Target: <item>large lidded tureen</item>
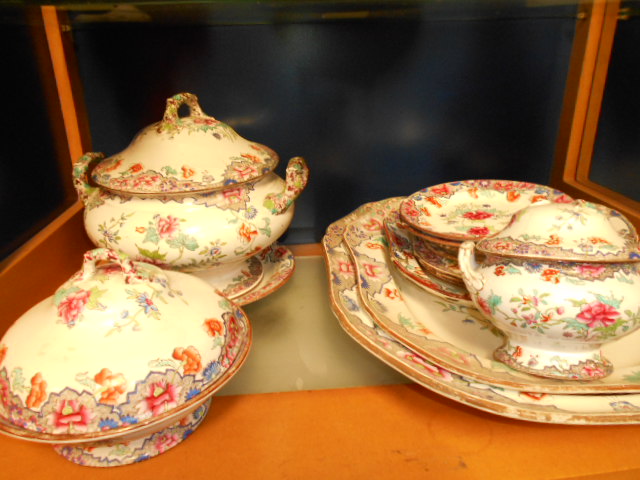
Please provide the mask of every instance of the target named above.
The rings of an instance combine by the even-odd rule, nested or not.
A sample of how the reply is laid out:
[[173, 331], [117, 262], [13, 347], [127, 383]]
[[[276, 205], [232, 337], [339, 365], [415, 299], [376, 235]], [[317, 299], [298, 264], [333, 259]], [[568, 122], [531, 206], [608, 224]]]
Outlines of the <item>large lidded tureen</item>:
[[117, 466], [142, 460], [164, 452], [186, 438], [203, 420], [213, 394], [232, 377], [245, 360], [251, 343], [250, 325], [242, 310], [220, 295], [205, 281], [184, 273], [167, 271], [143, 262], [133, 262], [111, 250], [97, 249], [86, 253], [82, 269], [58, 289], [55, 294], [34, 306], [12, 325], [0, 342], [0, 432], [22, 439], [53, 444], [60, 455], [77, 463], [94, 466]]
[[[265, 146], [242, 138], [229, 126], [203, 113], [194, 94], [182, 93], [169, 98], [163, 120], [144, 128], [124, 151], [105, 159], [100, 153], [85, 154], [74, 167], [74, 183], [85, 205], [85, 227], [89, 236], [96, 245], [128, 254], [133, 258], [154, 263], [164, 268], [191, 272], [211, 269], [212, 284], [220, 288], [233, 277], [260, 267], [253, 256], [279, 238], [290, 224], [293, 216], [293, 203], [308, 182], [308, 170], [303, 158], [297, 157], [290, 159], [286, 172], [286, 182], [273, 172], [279, 160], [277, 153]], [[190, 108], [190, 115], [181, 118], [177, 111], [184, 103]]]
[[[550, 203], [533, 205], [516, 213], [511, 222], [501, 233], [477, 242], [464, 242], [458, 259], [465, 283], [476, 305], [506, 336], [505, 344], [493, 353], [496, 358], [515, 369], [546, 377], [583, 380], [601, 379], [612, 371], [613, 366], [600, 352], [601, 345], [627, 335], [640, 327], [640, 254], [637, 234], [632, 224], [619, 213], [604, 206], [580, 200], [564, 204]], [[474, 256], [475, 249], [485, 257], [478, 262]]]

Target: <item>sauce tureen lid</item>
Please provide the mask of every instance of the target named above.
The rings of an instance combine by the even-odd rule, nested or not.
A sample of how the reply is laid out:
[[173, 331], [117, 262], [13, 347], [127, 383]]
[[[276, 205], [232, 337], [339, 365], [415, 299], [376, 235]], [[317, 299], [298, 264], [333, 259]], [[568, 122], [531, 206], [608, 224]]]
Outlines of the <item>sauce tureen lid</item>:
[[[102, 161], [93, 169], [92, 178], [97, 184], [111, 191], [134, 194], [160, 194], [211, 191], [220, 189], [230, 185], [254, 181], [274, 169], [279, 161], [278, 155], [268, 147], [245, 139], [239, 135], [228, 125], [205, 114], [202, 110], [195, 95], [188, 93], [180, 93], [168, 99], [163, 119], [143, 129], [125, 150]], [[190, 114], [185, 117], [179, 117], [178, 110], [184, 103], [190, 108]]]
[[529, 206], [514, 214], [508, 226], [495, 236], [483, 239], [477, 245], [478, 250], [485, 253], [527, 258], [561, 260], [588, 262], [617, 262], [640, 261], [640, 253], [637, 232], [628, 219], [618, 212], [602, 205], [580, 200], [576, 200], [570, 203], [544, 203]]
[[51, 296], [34, 306], [12, 325], [0, 342], [0, 419], [24, 432], [23, 436], [42, 441], [58, 440], [67, 441], [107, 438], [160, 423], [207, 398], [223, 385], [243, 362], [250, 344], [250, 326], [243, 312], [202, 280], [184, 273], [167, 271], [146, 263], [133, 262], [111, 250], [97, 249], [85, 253], [83, 267]]

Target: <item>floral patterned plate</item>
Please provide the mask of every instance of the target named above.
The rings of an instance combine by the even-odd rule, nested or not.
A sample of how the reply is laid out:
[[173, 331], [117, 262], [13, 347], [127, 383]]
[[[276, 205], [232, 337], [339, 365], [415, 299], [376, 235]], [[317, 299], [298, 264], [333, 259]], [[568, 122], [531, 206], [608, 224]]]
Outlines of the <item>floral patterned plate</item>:
[[346, 246], [342, 240], [345, 227], [352, 221], [381, 206], [383, 201], [364, 205], [354, 212], [329, 226], [323, 241], [324, 252], [329, 274], [329, 292], [332, 309], [343, 329], [366, 350], [413, 381], [434, 392], [461, 403], [490, 413], [517, 419], [537, 422], [580, 425], [629, 424], [640, 423], [640, 394], [610, 395], [567, 395], [523, 392], [479, 382], [451, 372], [429, 361], [392, 338], [378, 327], [366, 311], [359, 297], [355, 266]]
[[546, 186], [523, 182], [499, 180], [468, 180], [441, 184], [426, 188], [407, 197], [400, 206], [400, 217], [412, 227], [435, 236], [458, 241], [479, 239], [497, 233], [507, 226], [513, 214], [524, 207], [541, 200], [550, 200], [556, 202], [572, 201], [565, 193]]
[[450, 299], [453, 302], [469, 306], [474, 306], [466, 287], [454, 284], [431, 274], [421, 267], [411, 249], [411, 240], [406, 232], [401, 228], [397, 224], [394, 220], [398, 213], [392, 211], [385, 220], [384, 224], [385, 232], [389, 246], [389, 256], [390, 260], [398, 270], [401, 273], [407, 278], [434, 295]]
[[[259, 300], [274, 292], [286, 283], [292, 275], [295, 269], [295, 262], [294, 257], [290, 250], [286, 247], [276, 243], [271, 246], [266, 248], [256, 255], [251, 258], [260, 264], [260, 270], [261, 274], [258, 282], [248, 289], [244, 289], [239, 292], [234, 291], [236, 285], [240, 285], [241, 282], [224, 285], [220, 292], [227, 297], [231, 293], [231, 298], [237, 304], [242, 306]], [[201, 272], [195, 272], [191, 274], [207, 281], [208, 270]]]
[[295, 261], [293, 253], [285, 246], [277, 244], [273, 244], [262, 251], [254, 257], [260, 260], [264, 270], [264, 274], [260, 283], [253, 289], [249, 292], [235, 299], [235, 303], [239, 305], [245, 305], [259, 300], [273, 293], [280, 288], [290, 279], [294, 272], [295, 268]]
[[449, 302], [426, 292], [401, 275], [394, 274], [390, 266], [386, 241], [381, 226], [390, 209], [386, 203], [375, 204], [346, 227], [344, 238], [354, 260], [359, 280], [359, 290], [362, 303], [377, 324], [395, 338], [430, 361], [456, 373], [481, 382], [522, 391], [553, 393], [627, 393], [640, 391], [640, 352], [636, 347], [640, 337], [635, 333], [604, 347], [603, 352], [616, 367], [611, 375], [603, 379], [588, 381], [566, 381], [555, 379], [546, 379], [516, 371], [493, 359], [493, 351], [503, 343], [503, 336], [474, 308]]
[[230, 300], [234, 300], [248, 293], [256, 287], [257, 287], [263, 278], [264, 270], [263, 265], [259, 258], [254, 256], [242, 261], [228, 265], [222, 265], [219, 267], [201, 271], [193, 272], [194, 275], [204, 280]]

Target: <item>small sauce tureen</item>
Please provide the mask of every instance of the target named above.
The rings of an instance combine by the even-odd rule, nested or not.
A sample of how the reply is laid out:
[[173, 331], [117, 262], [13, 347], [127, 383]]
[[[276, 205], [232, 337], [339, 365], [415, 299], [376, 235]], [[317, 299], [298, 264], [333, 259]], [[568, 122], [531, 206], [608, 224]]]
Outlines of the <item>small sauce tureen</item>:
[[[293, 217], [293, 202], [306, 186], [309, 172], [303, 159], [297, 156], [289, 161], [285, 181], [273, 172], [279, 160], [278, 155], [268, 147], [242, 138], [231, 127], [203, 113], [194, 94], [180, 93], [168, 99], [164, 119], [143, 129], [124, 151], [105, 159], [101, 153], [87, 153], [74, 165], [74, 184], [85, 205], [85, 229], [95, 245], [126, 253], [135, 259], [151, 262], [165, 268], [191, 272], [217, 267], [213, 274], [230, 271], [228, 278], [255, 267], [247, 260], [276, 241], [288, 227]], [[181, 118], [177, 111], [184, 104], [190, 108], [190, 115]]]
[[76, 463], [95, 466], [111, 466], [127, 464], [162, 453], [187, 437], [201, 423], [212, 396], [240, 367], [247, 355], [251, 340], [250, 324], [244, 313], [205, 282], [189, 274], [162, 270], [154, 265], [131, 261], [111, 250], [98, 249], [85, 253], [82, 269], [56, 291], [54, 295], [35, 305], [12, 325], [0, 342], [0, 432], [22, 439], [53, 444], [59, 453]]
[[[503, 231], [478, 243], [464, 242], [458, 258], [464, 281], [476, 305], [506, 336], [505, 344], [496, 350], [494, 357], [515, 369], [544, 377], [580, 380], [590, 380], [604, 377], [612, 371], [613, 366], [600, 352], [601, 345], [627, 335], [640, 327], [640, 254], [637, 234], [631, 223], [619, 213], [604, 206], [580, 200], [565, 204], [551, 203], [533, 205], [516, 213], [511, 222]], [[474, 250], [484, 255], [483, 261], [476, 261]]]

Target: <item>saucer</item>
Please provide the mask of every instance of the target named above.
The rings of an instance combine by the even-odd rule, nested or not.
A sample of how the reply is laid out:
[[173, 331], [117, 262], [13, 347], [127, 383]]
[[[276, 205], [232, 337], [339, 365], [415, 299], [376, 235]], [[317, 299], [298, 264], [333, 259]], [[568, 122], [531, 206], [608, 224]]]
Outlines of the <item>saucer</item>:
[[397, 224], [393, 220], [395, 214], [391, 213], [391, 216], [385, 220], [384, 225], [387, 238], [389, 245], [389, 258], [398, 271], [407, 278], [434, 295], [449, 299], [454, 302], [471, 306], [473, 303], [466, 288], [440, 278], [423, 269], [415, 257], [411, 249], [411, 240], [403, 229], [399, 228]]
[[366, 311], [358, 295], [355, 266], [345, 245], [342, 241], [344, 229], [349, 223], [379, 206], [383, 201], [364, 205], [354, 212], [330, 225], [323, 240], [324, 253], [329, 275], [329, 292], [332, 309], [343, 329], [358, 343], [373, 355], [410, 379], [432, 391], [460, 403], [491, 413], [510, 418], [545, 423], [581, 425], [629, 424], [640, 423], [640, 394], [610, 395], [569, 395], [544, 393], [534, 394], [482, 383], [451, 372], [415, 353], [380, 329]]
[[295, 261], [293, 253], [285, 246], [276, 243], [264, 249], [253, 258], [257, 258], [263, 266], [263, 275], [261, 281], [250, 291], [238, 297], [234, 301], [235, 303], [242, 306], [259, 300], [273, 293], [280, 288], [290, 279], [294, 272], [295, 268]]
[[459, 241], [470, 240], [474, 241], [497, 233], [507, 226], [513, 214], [525, 207], [542, 200], [561, 202], [572, 201], [567, 195], [550, 187], [531, 183], [505, 180], [468, 180], [440, 184], [423, 189], [409, 196], [402, 202], [399, 210], [401, 218], [413, 228], [441, 238]]
[[246, 259], [236, 262], [221, 265], [204, 270], [193, 272], [191, 274], [205, 281], [230, 300], [234, 300], [248, 293], [260, 283], [263, 278], [263, 264], [255, 255]]
[[516, 371], [493, 359], [493, 351], [503, 344], [503, 335], [474, 308], [453, 303], [429, 294], [401, 275], [394, 274], [387, 260], [387, 248], [380, 231], [375, 229], [375, 225], [381, 225], [389, 210], [384, 203], [376, 203], [349, 224], [344, 233], [344, 239], [352, 255], [359, 278], [359, 290], [362, 303], [368, 312], [387, 333], [427, 359], [453, 372], [481, 382], [512, 389], [534, 392], [557, 393], [628, 393], [640, 391], [640, 352], [637, 348], [640, 333], [634, 333], [603, 348], [603, 352], [615, 366], [614, 372], [608, 377], [592, 381], [567, 381], [542, 378]]

